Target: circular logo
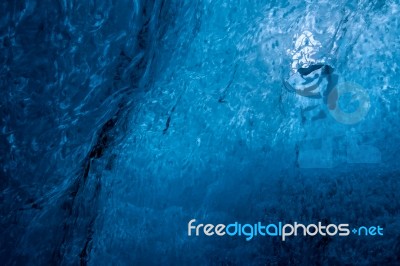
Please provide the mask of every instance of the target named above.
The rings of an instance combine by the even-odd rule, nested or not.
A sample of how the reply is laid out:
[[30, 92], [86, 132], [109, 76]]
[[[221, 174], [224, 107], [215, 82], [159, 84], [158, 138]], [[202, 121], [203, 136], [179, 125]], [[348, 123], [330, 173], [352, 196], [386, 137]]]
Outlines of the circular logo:
[[[349, 125], [358, 123], [367, 115], [370, 108], [370, 98], [368, 94], [360, 85], [346, 82], [346, 83], [339, 84], [329, 93], [327, 101], [328, 109], [333, 118], [340, 123]], [[351, 98], [349, 105], [351, 105], [355, 102], [359, 103], [358, 104], [356, 109], [350, 112], [347, 112], [342, 109], [340, 102], [341, 97], [346, 97], [350, 96]]]

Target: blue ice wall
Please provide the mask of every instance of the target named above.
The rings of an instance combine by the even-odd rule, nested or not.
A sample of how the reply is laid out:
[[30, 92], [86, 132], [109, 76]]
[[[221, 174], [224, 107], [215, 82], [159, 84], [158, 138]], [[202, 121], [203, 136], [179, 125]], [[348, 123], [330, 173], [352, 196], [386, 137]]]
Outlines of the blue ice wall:
[[[400, 7], [398, 1], [268, 1], [264, 2], [220, 1], [5, 1], [0, 4], [1, 112], [1, 229], [0, 258], [6, 265], [83, 264], [97, 265], [262, 264], [394, 264], [400, 262], [399, 171], [399, 111]], [[382, 238], [294, 238], [284, 243], [275, 238], [258, 238], [248, 242], [243, 238], [227, 238], [187, 237], [187, 222], [193, 218], [206, 223], [298, 221], [309, 223], [321, 221], [359, 225], [383, 225], [387, 234]], [[347, 114], [362, 108], [362, 117], [351, 116], [345, 121], [329, 108], [328, 100], [302, 96], [285, 88], [285, 81], [295, 81], [296, 69], [310, 64], [327, 64], [335, 69], [339, 86], [358, 92], [355, 98], [340, 98], [337, 103]]]

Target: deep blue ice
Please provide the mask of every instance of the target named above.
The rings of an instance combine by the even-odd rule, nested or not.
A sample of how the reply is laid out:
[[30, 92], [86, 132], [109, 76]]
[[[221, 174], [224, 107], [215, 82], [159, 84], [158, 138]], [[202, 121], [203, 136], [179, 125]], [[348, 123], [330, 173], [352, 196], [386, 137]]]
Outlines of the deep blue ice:
[[[145, 265], [209, 264], [214, 265], [258, 264], [262, 265], [356, 264], [394, 265], [400, 261], [399, 131], [400, 127], [400, 1], [134, 1], [130, 0], [80, 1], [21, 0], [0, 2], [0, 110], [1, 220], [0, 261], [7, 265]], [[193, 219], [214, 223], [245, 222], [300, 221], [307, 223], [319, 221], [346, 222], [357, 225], [384, 225], [386, 234], [383, 238], [294, 238], [284, 243], [275, 238], [258, 238], [248, 242], [243, 238], [188, 238], [187, 223]], [[333, 67], [340, 87], [357, 93], [339, 99], [338, 104], [346, 113], [361, 112], [344, 119], [329, 109], [329, 99], [303, 96], [289, 89], [302, 87], [296, 69], [313, 64], [324, 64]], [[329, 85], [323, 79], [317, 90]], [[321, 77], [322, 70], [312, 73]]]

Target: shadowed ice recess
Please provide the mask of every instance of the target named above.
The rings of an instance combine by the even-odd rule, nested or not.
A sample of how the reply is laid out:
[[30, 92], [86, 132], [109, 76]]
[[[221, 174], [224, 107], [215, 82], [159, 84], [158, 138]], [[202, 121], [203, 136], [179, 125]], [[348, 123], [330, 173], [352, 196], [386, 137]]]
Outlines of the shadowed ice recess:
[[[98, 265], [263, 264], [281, 265], [286, 264], [394, 264], [400, 260], [399, 163], [400, 8], [398, 1], [257, 1], [73, 1], [28, 0], [0, 2], [0, 85], [1, 217], [0, 261], [7, 265]], [[242, 237], [187, 237], [187, 222], [192, 219], [205, 223], [303, 222], [348, 223], [352, 225], [379, 225], [385, 228], [385, 237], [296, 237], [285, 242], [273, 237], [258, 237], [248, 242]]]

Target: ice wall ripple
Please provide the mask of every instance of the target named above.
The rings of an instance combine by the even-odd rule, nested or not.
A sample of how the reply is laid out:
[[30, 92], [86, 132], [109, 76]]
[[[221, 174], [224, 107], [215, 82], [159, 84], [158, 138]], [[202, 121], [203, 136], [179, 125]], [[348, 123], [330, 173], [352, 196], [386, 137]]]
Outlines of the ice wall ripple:
[[90, 170], [95, 160], [100, 159], [117, 135], [124, 136], [122, 132], [109, 135], [116, 125], [124, 125], [124, 115], [119, 115], [130, 106], [133, 94], [145, 91], [168, 61], [166, 56], [160, 64], [156, 62], [161, 52], [174, 46], [175, 39], [164, 37], [184, 5], [163, 1], [31, 1], [5, 1], [1, 3], [0, 36], [2, 47], [0, 54], [1, 66], [1, 133], [0, 137], [2, 174], [1, 191], [2, 223], [2, 237], [0, 253], [6, 263], [23, 263], [29, 260], [41, 264], [51, 261], [55, 263], [85, 263], [85, 255], [89, 249], [87, 240], [90, 236], [91, 226], [96, 216], [96, 194], [99, 188], [99, 176], [91, 177]]

